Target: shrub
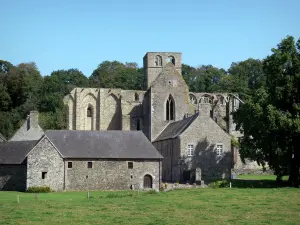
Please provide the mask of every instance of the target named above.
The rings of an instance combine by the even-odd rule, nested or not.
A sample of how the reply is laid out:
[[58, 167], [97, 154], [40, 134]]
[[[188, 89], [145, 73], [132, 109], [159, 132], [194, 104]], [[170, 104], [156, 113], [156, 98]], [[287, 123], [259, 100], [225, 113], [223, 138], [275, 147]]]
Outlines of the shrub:
[[107, 198], [119, 198], [128, 197], [132, 197], [134, 196], [134, 192], [113, 192], [109, 193], [106, 197]]
[[162, 185], [161, 184], [160, 191], [164, 191], [164, 186]]
[[51, 192], [51, 191], [50, 187], [46, 186], [42, 186], [40, 187], [32, 186], [34, 187], [29, 187], [26, 191], [26, 192], [31, 193], [46, 193]]
[[145, 194], [157, 194], [157, 191], [153, 189], [150, 190], [145, 192]]
[[209, 184], [208, 186], [212, 188], [224, 188], [229, 187], [229, 182], [226, 180], [218, 180], [220, 181], [216, 181]]

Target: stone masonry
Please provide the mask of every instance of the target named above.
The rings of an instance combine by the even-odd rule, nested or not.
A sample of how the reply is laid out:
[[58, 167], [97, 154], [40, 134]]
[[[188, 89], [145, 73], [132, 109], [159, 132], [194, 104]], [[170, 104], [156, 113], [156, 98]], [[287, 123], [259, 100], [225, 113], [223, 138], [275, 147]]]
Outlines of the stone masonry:
[[[143, 189], [143, 179], [145, 175], [149, 174], [153, 179], [153, 184], [152, 188], [159, 191], [159, 183], [160, 179], [159, 174], [160, 162], [157, 160], [129, 160], [105, 159], [97, 160], [69, 159], [65, 161], [66, 168], [65, 172], [66, 180], [66, 190], [110, 190]], [[128, 168], [128, 162], [133, 162], [133, 168], [131, 169]], [[88, 161], [92, 163], [92, 168], [88, 168], [87, 165]], [[67, 168], [68, 162], [72, 162], [72, 168]]]
[[34, 186], [50, 186], [51, 190], [58, 191], [62, 191], [64, 188], [64, 161], [62, 157], [59, 153], [45, 136], [29, 153], [27, 157], [27, 188]]

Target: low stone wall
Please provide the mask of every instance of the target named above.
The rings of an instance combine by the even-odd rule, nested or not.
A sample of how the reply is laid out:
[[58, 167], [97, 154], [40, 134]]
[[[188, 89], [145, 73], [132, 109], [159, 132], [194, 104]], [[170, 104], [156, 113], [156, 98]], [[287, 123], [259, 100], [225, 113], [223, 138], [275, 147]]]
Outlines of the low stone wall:
[[232, 170], [232, 174], [239, 175], [245, 175], [249, 174], [254, 175], [274, 175], [274, 171], [268, 168], [266, 170], [260, 169], [248, 169], [242, 168], [240, 169], [236, 169]]
[[202, 181], [201, 184], [195, 184], [197, 183], [192, 184], [188, 183], [185, 184], [181, 183], [162, 183], [161, 186], [161, 191], [168, 191], [178, 189], [186, 189], [199, 188], [203, 188], [208, 186]]
[[6, 165], [2, 164], [1, 166], [0, 164], [0, 190], [7, 191], [25, 191], [26, 187], [26, 165]]

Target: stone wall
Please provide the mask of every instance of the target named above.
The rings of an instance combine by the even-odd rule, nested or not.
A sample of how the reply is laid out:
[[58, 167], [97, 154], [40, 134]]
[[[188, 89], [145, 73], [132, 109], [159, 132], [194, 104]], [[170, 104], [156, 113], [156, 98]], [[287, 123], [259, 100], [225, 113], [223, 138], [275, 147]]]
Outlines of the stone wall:
[[63, 159], [56, 149], [53, 146], [50, 142], [47, 137], [44, 137], [33, 149], [29, 154], [27, 158], [27, 187], [38, 186], [50, 186], [51, 190], [58, 191], [62, 191], [64, 188], [64, 163]]
[[[153, 182], [153, 189], [159, 190], [160, 170], [160, 164], [159, 160], [104, 160], [81, 160], [75, 159], [71, 160], [69, 159], [65, 161], [66, 169], [65, 167], [66, 185], [66, 190], [98, 190], [103, 189], [109, 190], [138, 189], [143, 189], [143, 184], [144, 176], [148, 174], [152, 176]], [[133, 162], [133, 168], [131, 169], [128, 168], [128, 162]], [[72, 162], [72, 168], [68, 168], [68, 162]], [[92, 162], [92, 168], [88, 168], [88, 162]]]
[[42, 136], [44, 133], [38, 123], [38, 112], [36, 111], [31, 111], [26, 120], [23, 124], [10, 139], [9, 141], [18, 141], [35, 140], [39, 140]]
[[[182, 55], [181, 53], [175, 52], [149, 52], [144, 56], [143, 60], [145, 75], [145, 90], [147, 90], [151, 85], [153, 81], [155, 81], [158, 76], [169, 61], [170, 60], [168, 59], [173, 57], [174, 61], [174, 65], [177, 71], [181, 74], [182, 58], [181, 60]], [[158, 56], [159, 58], [160, 63], [156, 61]]]
[[[231, 140], [231, 136], [218, 126], [219, 125], [208, 116], [203, 116], [199, 115], [195, 121], [180, 135], [181, 156], [181, 160], [180, 167], [181, 171], [186, 170], [194, 171], [195, 173], [196, 168], [200, 168], [201, 176], [201, 180], [230, 178], [231, 174], [232, 163]], [[194, 156], [188, 156], [187, 151], [187, 146], [191, 143], [194, 147]], [[217, 145], [223, 145], [223, 152], [221, 156], [217, 156], [216, 151]]]
[[161, 132], [165, 126], [170, 122], [166, 120], [166, 102], [170, 96], [174, 101], [175, 108], [174, 113], [174, 121], [181, 120], [185, 117], [183, 116], [190, 111], [189, 106], [188, 86], [187, 85], [180, 74], [176, 71], [174, 66], [172, 64], [168, 64], [168, 66], [164, 68], [163, 72], [159, 76], [152, 84], [151, 89], [151, 141], [155, 140], [155, 139]]
[[25, 191], [26, 189], [26, 164], [14, 165], [9, 165], [1, 164], [0, 167], [0, 190], [5, 191]]
[[176, 139], [168, 139], [154, 142], [153, 144], [160, 153], [164, 158], [162, 160], [162, 179], [163, 181], [167, 181], [180, 180], [180, 175], [176, 174], [177, 164], [178, 160], [180, 157], [180, 143], [178, 138], [174, 138]]

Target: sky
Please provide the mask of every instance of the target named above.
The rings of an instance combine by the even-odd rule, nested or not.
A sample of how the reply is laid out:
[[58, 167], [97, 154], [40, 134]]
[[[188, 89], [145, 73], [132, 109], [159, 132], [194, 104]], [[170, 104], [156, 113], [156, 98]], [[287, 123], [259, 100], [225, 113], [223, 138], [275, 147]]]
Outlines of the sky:
[[271, 49], [288, 35], [300, 38], [300, 0], [294, 0], [279, 1], [273, 0], [253, 0], [249, 1], [235, 0], [174, 0], [170, 1], [156, 0], [106, 0], [48, 0], [1, 0], [0, 20], [1, 24], [0, 41], [0, 59], [10, 62], [15, 65], [24, 62], [35, 62], [42, 75], [50, 75], [53, 70], [76, 68], [83, 72], [86, 76], [90, 76], [93, 71], [103, 60], [117, 60], [121, 62], [136, 62], [142, 68], [142, 60], [146, 52], [182, 52], [183, 63], [193, 66], [209, 65], [228, 69], [232, 62], [242, 61], [251, 58], [262, 59], [271, 54]]

